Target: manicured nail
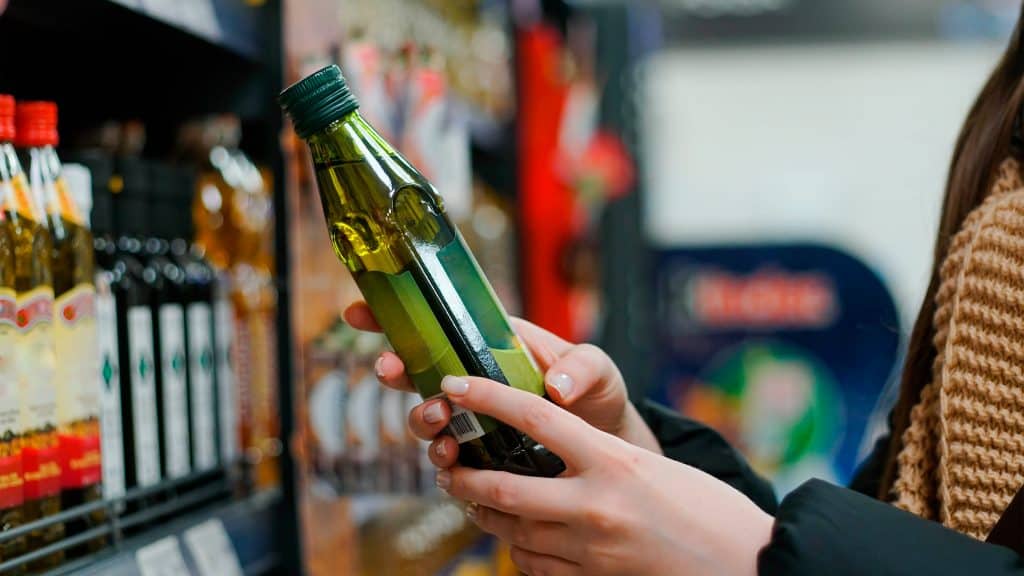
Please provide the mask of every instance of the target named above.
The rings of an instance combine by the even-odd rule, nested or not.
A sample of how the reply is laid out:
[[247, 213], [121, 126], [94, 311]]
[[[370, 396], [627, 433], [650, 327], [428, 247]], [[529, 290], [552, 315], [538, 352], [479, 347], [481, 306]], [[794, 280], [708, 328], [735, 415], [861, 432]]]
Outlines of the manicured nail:
[[469, 382], [465, 379], [449, 375], [444, 377], [442, 381], [441, 387], [444, 392], [450, 395], [454, 395], [458, 396], [465, 395], [469, 389]]
[[478, 514], [479, 509], [479, 505], [475, 502], [469, 502], [465, 509], [465, 513], [467, 517], [471, 520], [476, 521]]
[[575, 384], [571, 376], [565, 373], [558, 373], [550, 377], [550, 383], [558, 392], [562, 401], [567, 400], [572, 394]]
[[442, 406], [440, 401], [435, 401], [428, 404], [423, 411], [423, 419], [428, 424], [438, 424], [443, 421], [444, 417]]
[[379, 380], [384, 380], [383, 366], [384, 360], [384, 355], [379, 356], [374, 365], [376, 375]]
[[451, 486], [452, 478], [450, 472], [446, 470], [442, 470], [436, 474], [436, 486], [442, 490], [447, 491]]
[[447, 452], [446, 443], [442, 440], [438, 440], [434, 446], [434, 451], [437, 456], [442, 459], [446, 458]]

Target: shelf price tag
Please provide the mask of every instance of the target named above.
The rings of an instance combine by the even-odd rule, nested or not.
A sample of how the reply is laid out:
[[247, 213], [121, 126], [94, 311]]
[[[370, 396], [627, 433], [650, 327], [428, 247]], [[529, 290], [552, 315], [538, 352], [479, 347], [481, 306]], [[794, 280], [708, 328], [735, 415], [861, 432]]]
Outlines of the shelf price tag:
[[169, 536], [141, 548], [136, 553], [136, 560], [141, 576], [192, 576], [186, 564], [176, 536]]
[[198, 567], [200, 576], [244, 576], [234, 547], [221, 520], [217, 518], [213, 518], [191, 528], [185, 532], [184, 539], [189, 550]]

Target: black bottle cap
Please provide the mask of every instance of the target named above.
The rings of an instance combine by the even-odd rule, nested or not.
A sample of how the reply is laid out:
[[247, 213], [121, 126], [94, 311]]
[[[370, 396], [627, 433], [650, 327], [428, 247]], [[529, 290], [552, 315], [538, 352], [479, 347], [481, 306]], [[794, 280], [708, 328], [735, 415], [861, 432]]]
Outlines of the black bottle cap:
[[305, 139], [359, 108], [359, 102], [352, 93], [340, 69], [335, 64], [321, 69], [289, 87], [279, 95], [279, 102], [283, 110], [292, 118], [296, 133]]

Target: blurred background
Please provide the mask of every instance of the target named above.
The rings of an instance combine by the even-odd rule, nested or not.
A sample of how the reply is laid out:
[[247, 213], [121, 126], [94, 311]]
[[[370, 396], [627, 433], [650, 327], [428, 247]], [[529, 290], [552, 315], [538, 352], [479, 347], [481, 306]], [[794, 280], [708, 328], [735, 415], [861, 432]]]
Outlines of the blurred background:
[[[107, 495], [90, 509], [69, 509], [46, 525], [102, 509], [103, 546], [49, 569], [52, 573], [155, 574], [153, 566], [180, 566], [180, 574], [516, 574], [501, 546], [473, 530], [456, 504], [439, 497], [422, 446], [405, 431], [405, 413], [418, 399], [379, 389], [372, 370], [385, 340], [351, 330], [339, 314], [359, 293], [330, 247], [308, 151], [279, 113], [275, 98], [283, 87], [332, 62], [342, 67], [369, 121], [435, 184], [508, 310], [574, 341], [600, 344], [619, 364], [635, 401], [648, 397], [719, 428], [773, 482], [780, 496], [812, 476], [844, 484], [880, 433], [895, 395], [904, 345], [925, 289], [949, 156], [967, 109], [998, 58], [1020, 11], [1020, 2], [1003, 0], [103, 0], [0, 0], [0, 93], [58, 103], [62, 157], [90, 169], [94, 202], [95, 235], [183, 238], [217, 273], [217, 426], [220, 449], [217, 465]], [[159, 223], [169, 201], [190, 205], [191, 223], [171, 231]], [[125, 197], [149, 206], [149, 220], [127, 222]], [[0, 571], [27, 566], [36, 557], [0, 556]], [[33, 527], [0, 534], [0, 546]]]

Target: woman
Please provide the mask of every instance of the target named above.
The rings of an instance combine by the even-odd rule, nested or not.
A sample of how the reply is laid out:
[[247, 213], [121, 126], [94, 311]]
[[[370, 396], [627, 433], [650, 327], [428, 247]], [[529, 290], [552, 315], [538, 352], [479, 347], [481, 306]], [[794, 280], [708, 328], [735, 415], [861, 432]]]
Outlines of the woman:
[[[575, 346], [523, 321], [516, 326], [544, 369], [547, 391], [558, 405], [484, 379], [447, 377], [442, 385], [451, 403], [496, 417], [526, 432], [564, 458], [569, 470], [558, 479], [531, 478], [455, 466], [459, 445], [441, 432], [451, 415], [448, 403], [429, 400], [410, 413], [410, 426], [419, 437], [433, 440], [429, 455], [438, 468], [437, 485], [469, 504], [466, 511], [481, 528], [511, 543], [516, 564], [530, 575], [693, 574], [761, 575], [874, 574], [1024, 574], [1024, 562], [1012, 549], [984, 542], [1024, 483], [1024, 182], [1016, 157], [1024, 154], [1018, 127], [1024, 96], [1024, 60], [1020, 21], [1007, 50], [970, 111], [953, 153], [929, 289], [912, 333], [899, 401], [891, 415], [891, 434], [877, 445], [848, 490], [812, 479], [777, 504], [771, 490], [715, 432], [654, 406], [633, 407], [617, 368], [603, 352], [589, 345]], [[378, 360], [377, 373], [384, 384], [409, 390], [400, 359], [387, 353]], [[350, 323], [362, 329], [377, 329], [367, 306], [357, 303], [345, 313]]]

